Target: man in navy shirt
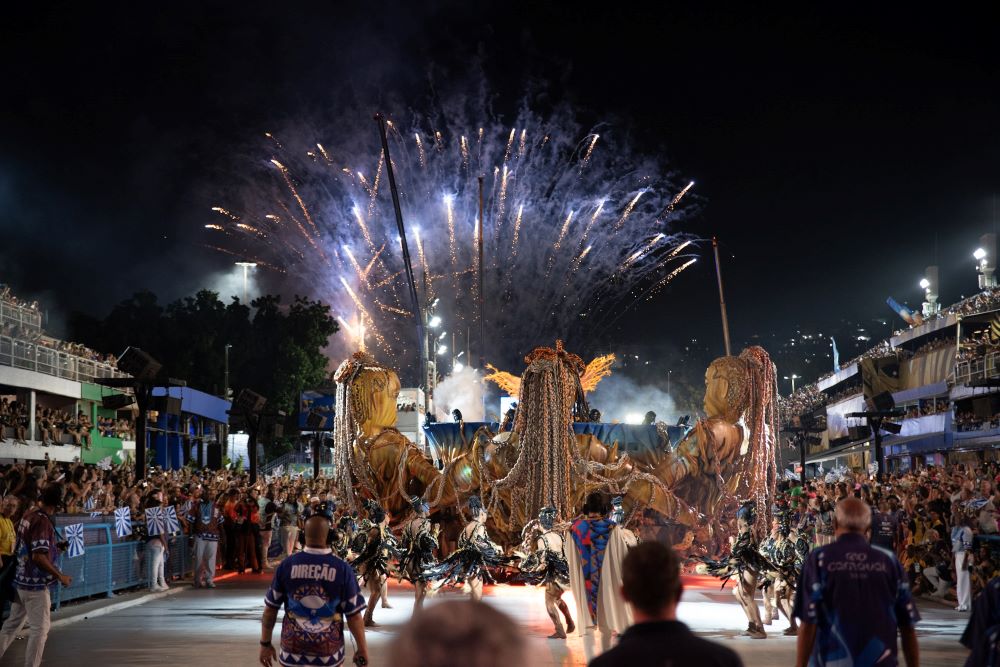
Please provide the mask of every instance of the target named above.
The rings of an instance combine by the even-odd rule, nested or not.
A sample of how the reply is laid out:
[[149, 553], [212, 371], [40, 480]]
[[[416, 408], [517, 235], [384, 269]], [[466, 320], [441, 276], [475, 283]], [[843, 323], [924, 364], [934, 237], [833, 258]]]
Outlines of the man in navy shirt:
[[[327, 544], [327, 537], [332, 521], [332, 513], [324, 503], [305, 522], [306, 546], [303, 550], [285, 559], [276, 569], [272, 584], [266, 594], [262, 626], [260, 661], [265, 667], [270, 667], [276, 658], [281, 667], [297, 667], [301, 665], [323, 665], [327, 667], [338, 667], [343, 664], [345, 653], [343, 631], [344, 617], [357, 645], [354, 660], [355, 664], [366, 665], [368, 656], [362, 612], [367, 607], [351, 566], [333, 554]], [[278, 610], [283, 605], [285, 609], [281, 635], [280, 651], [275, 651], [271, 638]]]
[[801, 621], [798, 637], [797, 667], [839, 664], [859, 667], [877, 664], [881, 667], [894, 667], [897, 663], [897, 627], [902, 638], [903, 651], [908, 667], [917, 667], [919, 659], [914, 624], [921, 618], [911, 598], [907, 579], [897, 558], [887, 550], [869, 544], [866, 535], [871, 525], [871, 509], [858, 498], [847, 498], [837, 503], [834, 519], [835, 542], [811, 552], [804, 565], [797, 590], [793, 614]]
[[591, 661], [589, 667], [640, 667], [644, 665], [697, 665], [701, 667], [743, 667], [738, 655], [730, 649], [694, 635], [685, 624], [677, 620], [676, 610], [682, 591], [679, 560], [673, 550], [657, 542], [646, 542], [638, 545], [629, 550], [623, 561], [621, 594], [632, 609], [635, 623], [622, 634], [617, 645]]

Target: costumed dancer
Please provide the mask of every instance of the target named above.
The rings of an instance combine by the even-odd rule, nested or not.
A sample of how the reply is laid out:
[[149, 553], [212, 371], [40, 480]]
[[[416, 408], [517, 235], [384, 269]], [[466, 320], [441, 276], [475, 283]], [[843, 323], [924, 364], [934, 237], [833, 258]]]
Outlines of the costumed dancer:
[[[578, 634], [583, 635], [586, 627], [597, 627], [601, 632], [602, 651], [611, 647], [612, 634], [621, 634], [632, 622], [632, 614], [619, 594], [622, 583], [622, 562], [630, 546], [628, 535], [624, 529], [608, 517], [608, 509], [602, 493], [590, 493], [587, 498], [583, 509], [584, 517], [574, 522], [570, 530], [572, 548], [566, 550], [570, 574], [570, 583], [577, 606], [578, 617], [582, 621], [577, 625]], [[589, 624], [583, 621], [589, 618]]]
[[337, 527], [337, 537], [333, 548], [336, 554], [343, 560], [347, 561], [351, 552], [351, 546], [356, 534], [357, 526], [353, 517], [349, 514], [346, 514], [340, 518]]
[[403, 527], [401, 544], [403, 555], [400, 560], [399, 569], [402, 576], [413, 583], [415, 590], [414, 613], [421, 609], [431, 581], [426, 577], [425, 572], [436, 565], [434, 551], [439, 547], [438, 538], [440, 527], [437, 523], [432, 525], [429, 516], [429, 504], [418, 496], [411, 496], [411, 506], [416, 515]]
[[[775, 584], [780, 572], [774, 569], [769, 569], [761, 573], [759, 587], [762, 593], [763, 607], [762, 624], [770, 626], [777, 614], [775, 597]], [[771, 532], [759, 545], [758, 552], [769, 563], [774, 563], [776, 556], [776, 545], [778, 541], [779, 533], [778, 521], [776, 517], [772, 522]]]
[[733, 541], [729, 557], [721, 561], [705, 560], [709, 573], [723, 580], [723, 585], [732, 577], [738, 578], [733, 590], [748, 619], [748, 627], [745, 634], [753, 638], [766, 638], [758, 607], [754, 599], [756, 588], [762, 576], [769, 570], [777, 569], [761, 555], [752, 532], [756, 517], [755, 501], [750, 500], [743, 503], [737, 513], [737, 528], [738, 534]]
[[777, 535], [769, 561], [776, 566], [773, 589], [777, 608], [789, 621], [790, 625], [783, 633], [787, 636], [797, 635], [797, 624], [792, 611], [796, 584], [801, 565], [804, 559], [800, 558], [798, 534], [792, 535], [790, 523], [791, 517], [787, 511], [778, 515], [777, 522], [778, 526]]
[[[534, 551], [521, 562], [520, 569], [521, 573], [518, 579], [532, 585], [545, 585], [545, 608], [553, 623], [555, 631], [549, 638], [564, 639], [577, 628], [568, 607], [562, 596], [570, 583], [569, 566], [565, 555], [563, 535], [553, 529], [557, 510], [549, 505], [539, 510], [538, 521], [543, 531], [536, 539]], [[564, 630], [560, 613], [566, 618], [566, 629]]]
[[461, 585], [467, 583], [469, 587], [471, 600], [482, 600], [483, 582], [496, 583], [488, 568], [502, 565], [502, 547], [490, 540], [485, 524], [487, 513], [479, 496], [471, 496], [468, 501], [468, 508], [472, 518], [459, 535], [457, 549], [437, 565], [424, 571], [425, 578], [441, 581], [437, 588], [449, 583]]
[[365, 626], [376, 626], [373, 617], [374, 609], [386, 586], [390, 571], [390, 562], [396, 552], [395, 540], [388, 528], [389, 517], [377, 502], [366, 501], [371, 527], [368, 531], [360, 555], [351, 563], [363, 583], [367, 586], [370, 596], [370, 601], [364, 617]]

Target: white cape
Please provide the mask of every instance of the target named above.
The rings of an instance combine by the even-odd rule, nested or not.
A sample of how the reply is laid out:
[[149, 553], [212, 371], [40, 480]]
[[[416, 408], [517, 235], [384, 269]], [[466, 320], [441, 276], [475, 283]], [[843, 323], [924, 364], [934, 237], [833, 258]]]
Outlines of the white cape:
[[[631, 612], [621, 596], [620, 589], [622, 581], [622, 564], [627, 551], [638, 542], [632, 531], [616, 526], [610, 532], [602, 566], [597, 608], [597, 624], [599, 628], [608, 628], [619, 635], [634, 622]], [[577, 621], [576, 626], [578, 635], [583, 636], [588, 626], [592, 624], [587, 598], [581, 559], [570, 529], [565, 535], [566, 545], [566, 553], [570, 576], [570, 585], [576, 605]]]

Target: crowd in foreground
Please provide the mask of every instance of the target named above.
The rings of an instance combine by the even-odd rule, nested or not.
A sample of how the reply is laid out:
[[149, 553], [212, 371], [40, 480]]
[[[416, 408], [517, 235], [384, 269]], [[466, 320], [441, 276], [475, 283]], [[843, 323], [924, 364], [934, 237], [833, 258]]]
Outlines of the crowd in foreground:
[[[140, 481], [129, 464], [106, 468], [49, 462], [46, 466], [11, 465], [0, 470], [0, 557], [20, 599], [0, 633], [0, 649], [5, 648], [25, 619], [32, 629], [27, 647], [30, 661], [41, 657], [48, 626], [48, 584], [54, 580], [68, 586], [70, 579], [58, 570], [57, 539], [45, 522], [57, 513], [109, 513], [125, 505], [139, 518], [145, 508], [174, 506], [183, 531], [197, 539], [195, 587], [215, 587], [216, 562], [236, 572], [264, 570], [273, 558], [284, 557], [269, 594], [274, 605], [291, 604], [281, 594], [280, 572], [289, 573], [298, 560], [332, 558], [346, 569], [357, 553], [344, 557], [337, 529], [344, 526], [332, 480], [282, 477], [251, 484], [242, 472], [187, 469], [152, 472]], [[990, 463], [936, 467], [892, 475], [880, 484], [863, 474], [844, 471], [802, 484], [782, 483], [774, 500], [774, 510], [792, 516], [794, 528], [810, 545], [812, 562], [822, 547], [850, 542], [851, 553], [890, 554], [899, 569], [901, 591], [953, 602], [959, 611], [968, 611], [977, 592], [986, 591], [977, 601], [1000, 597], [997, 510], [1000, 466]], [[715, 656], [713, 664], [740, 664], [737, 657], [700, 642], [676, 620], [675, 607], [680, 594], [678, 551], [647, 542], [630, 550], [622, 568], [622, 594], [634, 613], [635, 626], [621, 635], [617, 647], [594, 661], [594, 665], [653, 664], [638, 658], [655, 650], [686, 656]], [[480, 632], [471, 627], [482, 620], [495, 629], [511, 626], [511, 620], [498, 621], [495, 610], [472, 603], [444, 602], [416, 617], [397, 639], [397, 644], [451, 642], [452, 650], [480, 651], [484, 645], [466, 645], [461, 633]], [[802, 597], [800, 580], [794, 614], [800, 621], [799, 642], [812, 629], [812, 644], [825, 646], [823, 614], [809, 613], [819, 598]], [[167, 587], [161, 567], [167, 543], [163, 536], [148, 536], [140, 528], [132, 538], [146, 541], [151, 589]], [[348, 623], [375, 600], [353, 588], [345, 599], [355, 601], [342, 615]], [[32, 544], [29, 565], [18, 572], [13, 566], [17, 538]], [[984, 611], [970, 621], [969, 644], [975, 647], [982, 623]], [[893, 616], [901, 623], [909, 601], [896, 597], [886, 603], [900, 605]], [[522, 638], [495, 655], [528, 649]], [[407, 665], [408, 648], [393, 664]], [[857, 543], [843, 537], [848, 533], [865, 537]], [[364, 636], [359, 617], [351, 630]], [[9, 596], [10, 585], [0, 587], [0, 595]], [[442, 623], [456, 613], [463, 619]], [[801, 577], [810, 577], [808, 560]], [[907, 656], [907, 664], [916, 664], [916, 657]], [[357, 587], [353, 569], [348, 578]], [[853, 601], [862, 616], [865, 609]]]

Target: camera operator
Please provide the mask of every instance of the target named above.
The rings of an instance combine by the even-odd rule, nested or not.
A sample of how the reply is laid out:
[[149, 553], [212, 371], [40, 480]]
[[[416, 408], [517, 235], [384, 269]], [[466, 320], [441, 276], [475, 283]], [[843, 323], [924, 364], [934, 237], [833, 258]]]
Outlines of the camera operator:
[[73, 578], [62, 573], [54, 564], [58, 551], [55, 529], [50, 517], [63, 505], [63, 486], [59, 483], [51, 483], [42, 491], [38, 508], [27, 512], [19, 523], [17, 555], [18, 561], [15, 584], [19, 599], [12, 604], [11, 613], [0, 633], [0, 658], [4, 653], [27, 621], [30, 627], [26, 651], [26, 665], [40, 665], [50, 625], [50, 610], [51, 604], [49, 586], [57, 581], [64, 586], [70, 586]]

